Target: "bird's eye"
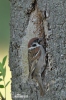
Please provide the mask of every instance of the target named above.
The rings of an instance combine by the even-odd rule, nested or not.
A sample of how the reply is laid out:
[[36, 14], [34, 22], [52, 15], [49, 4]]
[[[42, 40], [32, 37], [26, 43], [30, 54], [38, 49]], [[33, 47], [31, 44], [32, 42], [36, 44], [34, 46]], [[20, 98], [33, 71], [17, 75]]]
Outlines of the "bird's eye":
[[37, 46], [35, 45], [37, 44], [32, 44], [33, 47]]

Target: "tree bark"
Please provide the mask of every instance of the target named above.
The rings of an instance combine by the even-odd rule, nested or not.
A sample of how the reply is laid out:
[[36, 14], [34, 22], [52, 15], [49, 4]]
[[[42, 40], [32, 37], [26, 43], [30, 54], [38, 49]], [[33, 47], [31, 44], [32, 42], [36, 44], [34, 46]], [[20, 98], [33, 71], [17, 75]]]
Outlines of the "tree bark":
[[[10, 0], [11, 11], [10, 30], [10, 38], [9, 57], [9, 63], [10, 69], [12, 73], [12, 82], [11, 86], [12, 96], [12, 100], [51, 100], [66, 100], [66, 0], [40, 0], [42, 1], [38, 0]], [[43, 37], [43, 42], [42, 44], [46, 53], [46, 66], [43, 73], [42, 74], [42, 79], [44, 90], [44, 96], [41, 96], [39, 86], [37, 87], [35, 82], [34, 82], [28, 78], [29, 74], [29, 70], [28, 53], [28, 45], [32, 39], [36, 37], [41, 38]]]

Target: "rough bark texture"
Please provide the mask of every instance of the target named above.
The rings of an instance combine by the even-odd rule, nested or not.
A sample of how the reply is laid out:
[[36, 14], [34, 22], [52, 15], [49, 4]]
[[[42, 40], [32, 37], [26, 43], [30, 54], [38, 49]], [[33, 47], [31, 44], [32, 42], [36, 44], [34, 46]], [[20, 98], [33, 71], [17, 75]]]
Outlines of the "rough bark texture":
[[[15, 100], [51, 100], [66, 100], [66, 0], [36, 0], [10, 0], [11, 2], [11, 13], [10, 30], [10, 42], [9, 59], [9, 64], [12, 74], [12, 83], [11, 87], [12, 93], [12, 99]], [[24, 51], [26, 54], [27, 50], [27, 46], [26, 42], [23, 37], [27, 36], [29, 40], [30, 39], [36, 36], [32, 35], [31, 38], [28, 33], [30, 32], [27, 27], [29, 27], [29, 23], [31, 14], [35, 9], [35, 5], [36, 1], [37, 1], [37, 3], [39, 10], [43, 12], [43, 11], [47, 11], [49, 15], [49, 17], [47, 20], [47, 21], [51, 26], [51, 30], [48, 31], [48, 35], [46, 38], [47, 48], [46, 46], [46, 51], [48, 54], [48, 66], [47, 66], [43, 80], [43, 82], [45, 93], [43, 97], [40, 96], [39, 89], [33, 84], [29, 84], [31, 83], [27, 81], [29, 70], [28, 66], [28, 62], [26, 60], [26, 63], [24, 62], [25, 60], [26, 59], [23, 54], [23, 48], [26, 44], [26, 51]], [[19, 98], [19, 95], [17, 98], [13, 96], [18, 95], [16, 94], [21, 94], [23, 97], [23, 98]], [[29, 96], [24, 98], [24, 96], [24, 95], [28, 95]], [[24, 57], [24, 61], [23, 60]]]

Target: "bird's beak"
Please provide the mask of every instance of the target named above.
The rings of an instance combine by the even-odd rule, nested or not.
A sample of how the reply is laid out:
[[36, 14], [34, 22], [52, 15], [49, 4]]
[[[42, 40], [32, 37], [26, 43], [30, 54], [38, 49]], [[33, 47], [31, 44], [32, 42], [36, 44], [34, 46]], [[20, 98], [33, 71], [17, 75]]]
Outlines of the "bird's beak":
[[39, 38], [38, 43], [40, 43], [43, 39], [44, 38]]

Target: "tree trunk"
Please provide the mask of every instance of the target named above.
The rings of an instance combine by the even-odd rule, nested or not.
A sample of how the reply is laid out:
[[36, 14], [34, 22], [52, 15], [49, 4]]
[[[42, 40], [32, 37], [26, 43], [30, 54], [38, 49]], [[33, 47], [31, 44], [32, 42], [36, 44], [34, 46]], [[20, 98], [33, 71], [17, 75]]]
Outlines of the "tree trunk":
[[[9, 58], [9, 63], [10, 69], [12, 73], [12, 82], [11, 86], [12, 96], [12, 100], [52, 100], [66, 100], [66, 0], [40, 0], [12, 0], [10, 1], [11, 7], [11, 11], [10, 30], [10, 39]], [[29, 68], [32, 66], [31, 59], [31, 57], [29, 60], [29, 54], [30, 46], [32, 46], [32, 42], [36, 39], [34, 38], [42, 39], [41, 47], [42, 46], [44, 50], [44, 63], [45, 65], [42, 73], [40, 73], [44, 92], [44, 95], [41, 95], [40, 90], [40, 88], [39, 83], [37, 87], [37, 82], [35, 81], [31, 78], [29, 78], [30, 70], [33, 70]], [[40, 67], [43, 63], [40, 62]], [[31, 74], [34, 74], [34, 70], [33, 73]], [[35, 66], [34, 63], [33, 66]], [[39, 49], [38, 47], [37, 50]], [[31, 56], [33, 57], [32, 54]], [[35, 52], [36, 54], [36, 51]], [[35, 73], [36, 75], [36, 72]]]

